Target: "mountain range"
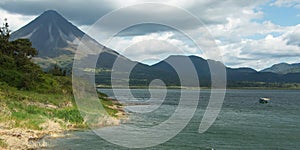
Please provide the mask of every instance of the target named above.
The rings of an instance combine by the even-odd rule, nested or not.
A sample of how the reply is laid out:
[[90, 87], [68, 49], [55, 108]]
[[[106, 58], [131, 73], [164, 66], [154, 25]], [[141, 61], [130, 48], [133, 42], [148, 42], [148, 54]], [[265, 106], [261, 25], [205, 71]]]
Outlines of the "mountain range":
[[291, 64], [283, 63], [278, 63], [280, 64], [276, 64], [272, 66], [269, 68], [267, 68], [261, 71], [262, 72], [271, 72], [279, 74], [284, 74], [295, 73], [299, 73], [300, 71], [300, 63]]
[[[39, 51], [38, 56], [34, 60], [37, 64], [46, 69], [55, 64], [67, 69], [71, 68], [75, 52], [80, 41], [85, 34], [56, 11], [48, 10], [43, 13], [28, 24], [16, 31], [12, 33], [10, 40], [15, 40], [21, 38], [29, 38], [35, 48]], [[111, 72], [114, 63], [117, 58], [121, 60], [122, 64], [131, 65], [135, 65], [130, 75], [130, 85], [148, 85], [153, 79], [162, 79], [167, 85], [180, 86], [180, 80], [174, 68], [166, 62], [182, 62], [186, 56], [172, 55], [158, 63], [151, 66], [130, 60], [115, 51], [104, 46], [98, 43], [92, 38], [86, 35], [85, 40], [94, 43], [104, 50], [99, 57], [97, 65], [98, 70], [96, 74], [96, 80], [97, 84], [106, 85], [110, 85], [111, 79], [110, 81]], [[228, 85], [231, 86], [243, 86], [247, 83], [251, 82], [260, 83], [300, 83], [300, 64], [285, 64], [285, 63], [274, 65], [272, 67], [259, 71], [249, 68], [230, 68], [219, 62], [212, 60], [208, 60], [195, 56], [188, 56], [195, 68], [201, 84], [205, 86], [209, 86], [211, 77], [210, 71], [208, 63], [216, 65], [222, 65], [226, 68]], [[89, 57], [98, 57], [90, 55], [86, 58], [88, 61]], [[186, 66], [179, 66], [182, 70]], [[192, 87], [193, 81], [189, 81]]]

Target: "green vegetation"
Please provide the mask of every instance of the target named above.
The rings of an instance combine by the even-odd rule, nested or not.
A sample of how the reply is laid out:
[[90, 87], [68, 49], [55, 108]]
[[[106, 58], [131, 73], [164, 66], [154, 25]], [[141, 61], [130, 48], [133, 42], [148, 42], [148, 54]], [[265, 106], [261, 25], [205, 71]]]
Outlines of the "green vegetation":
[[245, 81], [243, 82], [229, 82], [228, 85], [229, 88], [235, 88], [252, 89], [300, 89], [300, 83], [283, 83], [277, 82], [279, 83], [260, 82], [249, 82]]
[[[34, 91], [21, 91], [2, 83], [0, 85], [0, 105], [2, 109], [0, 112], [0, 121], [6, 124], [10, 128], [24, 128], [28, 129], [43, 130], [40, 126], [41, 124], [50, 119], [51, 120], [53, 119], [61, 124], [65, 128], [71, 124], [73, 128], [86, 128], [87, 126], [84, 121], [80, 113], [77, 108], [73, 98], [71, 94], [59, 94], [55, 93], [49, 94], [41, 93]], [[103, 105], [107, 112], [110, 116], [117, 117], [118, 110], [111, 108], [114, 106], [121, 106], [117, 103], [115, 101], [111, 100], [103, 94], [99, 94], [99, 97]]]
[[7, 148], [8, 145], [2, 140], [4, 139], [0, 139], [0, 148]]
[[1, 116], [0, 122], [6, 123], [8, 127], [13, 128], [17, 127], [30, 129], [41, 130], [40, 125], [46, 121], [46, 120], [55, 118], [60, 119], [60, 123], [65, 124], [68, 122], [72, 123], [76, 127], [83, 127], [83, 120], [75, 106], [72, 96], [68, 94], [65, 95], [61, 94], [42, 94], [35, 91], [21, 91], [3, 84], [0, 87], [0, 105], [4, 108], [0, 114]]
[[1, 33], [0, 38], [0, 81], [6, 83], [10, 86], [15, 87], [19, 89], [28, 90], [32, 89], [38, 86], [38, 83], [42, 82], [42, 75], [43, 73], [40, 67], [31, 62], [31, 58], [37, 55], [37, 50], [31, 47], [31, 42], [27, 39], [19, 39], [15, 41], [9, 41], [9, 36], [10, 32], [8, 29], [8, 24], [4, 22], [4, 27], [2, 27], [0, 33]]
[[73, 62], [72, 61], [74, 56], [72, 55], [60, 55], [60, 56], [53, 58], [43, 58], [39, 57], [33, 58], [33, 61], [37, 64], [42, 68], [47, 71], [49, 68], [49, 66], [53, 66], [55, 64], [61, 67], [62, 68], [70, 68], [67, 70], [67, 74], [69, 70], [70, 71], [71, 66]]
[[101, 102], [103, 106], [106, 111], [110, 116], [117, 117], [118, 110], [117, 109], [113, 109], [112, 107], [117, 106], [121, 106], [121, 104], [116, 101], [110, 99], [106, 97], [100, 97], [101, 101]]

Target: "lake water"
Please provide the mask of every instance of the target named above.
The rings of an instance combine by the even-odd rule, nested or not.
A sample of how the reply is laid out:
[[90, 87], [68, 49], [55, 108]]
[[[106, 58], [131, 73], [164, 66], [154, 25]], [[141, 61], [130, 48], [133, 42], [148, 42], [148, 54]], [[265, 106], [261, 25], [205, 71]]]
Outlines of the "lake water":
[[[222, 110], [214, 123], [206, 132], [202, 134], [198, 133], [199, 126], [210, 95], [210, 90], [201, 90], [201, 96], [198, 107], [193, 117], [187, 126], [176, 136], [165, 143], [152, 147], [146, 149], [242, 149], [300, 149], [300, 91], [296, 90], [227, 90]], [[65, 138], [49, 140], [51, 147], [48, 149], [72, 149], [76, 150], [87, 149], [128, 149], [110, 143], [101, 138], [91, 131], [83, 131], [79, 132], [70, 132], [71, 136]], [[180, 94], [180, 90], [168, 90], [166, 98], [162, 106], [155, 111], [150, 113], [139, 114], [135, 113], [130, 114], [129, 119], [125, 124], [140, 127], [149, 127], [157, 125], [169, 118], [177, 107], [178, 101]], [[149, 98], [149, 92], [146, 90], [139, 89], [131, 91], [134, 96], [141, 100]], [[269, 97], [272, 99], [270, 103], [266, 104], [257, 103], [260, 97]], [[101, 89], [101, 91], [113, 97], [112, 91], [107, 89]], [[192, 95], [197, 92], [189, 89], [182, 92], [187, 92]], [[124, 100], [126, 100], [127, 93], [124, 91]], [[132, 107], [141, 107], [139, 106], [129, 106]]]

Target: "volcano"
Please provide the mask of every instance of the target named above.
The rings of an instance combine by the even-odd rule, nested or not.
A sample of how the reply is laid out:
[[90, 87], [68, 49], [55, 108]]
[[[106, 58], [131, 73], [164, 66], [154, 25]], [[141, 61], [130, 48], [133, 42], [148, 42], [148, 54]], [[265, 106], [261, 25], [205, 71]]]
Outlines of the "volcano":
[[[48, 68], [54, 64], [56, 64], [64, 68], [71, 68], [75, 52], [81, 39], [85, 36], [85, 41], [90, 43], [94, 43], [100, 47], [105, 47], [83, 32], [57, 12], [53, 10], [47, 10], [39, 16], [29, 23], [15, 32], [12, 33], [10, 40], [23, 39], [28, 39], [32, 42], [32, 46], [38, 50], [37, 58], [34, 59], [36, 63], [40, 65], [43, 68]], [[118, 53], [108, 48], [104, 48], [104, 52], [108, 53], [111, 57], [116, 57], [120, 55]]]

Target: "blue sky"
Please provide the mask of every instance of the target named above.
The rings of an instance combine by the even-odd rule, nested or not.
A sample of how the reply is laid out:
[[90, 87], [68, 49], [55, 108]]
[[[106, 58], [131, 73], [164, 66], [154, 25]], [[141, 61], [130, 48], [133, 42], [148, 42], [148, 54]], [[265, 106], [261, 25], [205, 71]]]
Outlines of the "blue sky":
[[289, 6], [275, 6], [271, 4], [276, 1], [273, 1], [275, 0], [271, 1], [262, 6], [261, 7], [261, 11], [265, 12], [264, 13], [264, 17], [258, 21], [262, 22], [266, 20], [269, 20], [275, 24], [283, 26], [292, 26], [296, 25], [300, 23], [300, 8], [295, 8], [296, 2], [295, 2]]
[[[253, 0], [249, 1], [229, 0], [225, 1], [213, 0], [189, 0], [185, 1], [179, 0], [167, 0], [162, 2], [159, 0], [130, 0], [126, 1], [120, 0], [91, 0], [87, 1], [67, 0], [63, 3], [59, 0], [44, 1], [46, 0], [26, 0], [20, 1], [2, 0], [0, 3], [0, 19], [8, 18], [12, 30], [14, 31], [25, 25], [46, 10], [52, 9], [57, 11], [85, 32], [99, 19], [112, 11], [129, 6], [149, 2], [161, 3], [180, 8], [189, 12], [203, 22], [213, 37], [219, 48], [220, 52], [223, 57], [223, 62], [230, 67], [251, 67], [259, 70], [280, 62], [295, 63], [300, 63], [300, 0]], [[174, 50], [174, 46], [185, 50], [183, 54], [188, 55], [192, 54], [209, 59], [206, 55], [200, 50], [193, 46], [192, 42], [187, 38], [175, 31], [157, 26], [152, 26], [142, 25], [123, 33], [113, 39], [113, 40], [106, 45], [131, 59], [148, 63], [154, 63], [165, 58], [166, 56], [176, 54], [182, 54]], [[127, 11], [129, 18], [137, 18], [143, 16], [152, 15], [158, 20], [166, 20], [183, 26], [188, 29], [193, 33], [194, 41], [201, 41], [204, 50], [209, 43], [205, 43], [206, 38], [201, 34], [202, 28], [190, 22], [188, 18], [183, 17], [177, 12], [173, 10], [161, 8], [147, 10], [133, 9]], [[101, 42], [110, 29], [112, 30], [118, 26], [116, 24], [103, 28], [97, 33], [91, 33], [92, 37]], [[161, 55], [156, 54], [161, 51]]]

